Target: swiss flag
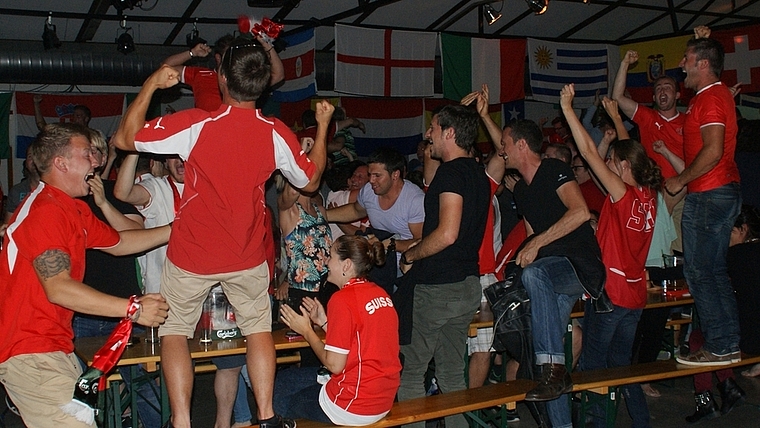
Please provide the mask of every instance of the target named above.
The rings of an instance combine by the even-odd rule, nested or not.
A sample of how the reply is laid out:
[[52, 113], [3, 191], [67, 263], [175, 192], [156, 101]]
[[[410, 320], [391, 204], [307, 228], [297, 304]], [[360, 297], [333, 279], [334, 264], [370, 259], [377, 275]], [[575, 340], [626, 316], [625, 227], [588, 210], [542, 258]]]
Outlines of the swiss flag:
[[736, 29], [713, 31], [710, 37], [720, 41], [724, 48], [725, 54], [724, 70], [721, 76], [721, 81], [728, 86], [732, 86], [738, 82], [742, 82], [741, 91], [745, 93], [753, 93], [760, 92], [760, 24]]

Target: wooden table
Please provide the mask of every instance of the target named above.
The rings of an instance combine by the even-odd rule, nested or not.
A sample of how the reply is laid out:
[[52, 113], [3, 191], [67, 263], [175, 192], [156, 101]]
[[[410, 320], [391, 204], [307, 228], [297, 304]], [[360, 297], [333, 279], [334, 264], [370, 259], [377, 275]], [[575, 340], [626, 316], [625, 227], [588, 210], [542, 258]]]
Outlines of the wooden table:
[[[139, 364], [143, 364], [148, 372], [156, 371], [161, 359], [161, 343], [148, 343], [141, 334], [138, 343], [126, 348], [116, 366], [127, 366]], [[190, 350], [191, 358], [195, 360], [234, 355], [245, 354], [246, 350], [246, 342], [244, 338], [216, 341], [202, 345], [198, 339], [189, 339], [188, 343]], [[106, 341], [108, 337], [90, 337], [75, 340], [75, 348], [78, 355], [90, 364], [94, 355]], [[276, 351], [292, 350], [310, 347], [304, 339], [294, 340], [288, 340], [285, 336], [287, 328], [281, 328], [272, 333]], [[324, 341], [324, 332], [317, 328], [317, 332]]]
[[[139, 342], [126, 348], [116, 366], [129, 367], [132, 372], [132, 377], [136, 379], [137, 365], [142, 364], [146, 372], [153, 373], [152, 378], [161, 377], [160, 367], [161, 355], [161, 343], [148, 343], [141, 334]], [[215, 341], [202, 345], [198, 339], [189, 339], [188, 343], [193, 361], [206, 360], [217, 357], [246, 354], [246, 342], [244, 338]], [[105, 426], [118, 426], [121, 420], [122, 402], [130, 401], [133, 414], [133, 420], [137, 420], [137, 394], [130, 394], [129, 399], [121, 396], [118, 386], [103, 392], [107, 398], [104, 402]], [[90, 365], [95, 354], [103, 345], [107, 341], [107, 337], [78, 338], [75, 342], [76, 353]], [[296, 350], [302, 348], [309, 348], [309, 343], [302, 339], [292, 340], [285, 337], [288, 328], [280, 328], [272, 333], [276, 351]], [[170, 418], [170, 412], [168, 397], [163, 380], [160, 386], [160, 410], [163, 424]], [[278, 363], [290, 363], [298, 361], [298, 356], [278, 357]], [[324, 340], [324, 332], [317, 328], [318, 335]], [[113, 382], [121, 382], [118, 377], [114, 376]], [[208, 367], [213, 370], [213, 365], [209, 364], [200, 367]]]
[[[647, 296], [647, 303], [644, 309], [650, 309], [666, 307], [676, 307], [689, 305], [694, 303], [693, 297], [689, 294], [679, 296], [677, 295], [666, 295], [662, 293], [662, 288], [658, 286], [648, 288]], [[571, 318], [580, 318], [584, 316], [584, 301], [580, 300], [576, 303], [571, 314]]]

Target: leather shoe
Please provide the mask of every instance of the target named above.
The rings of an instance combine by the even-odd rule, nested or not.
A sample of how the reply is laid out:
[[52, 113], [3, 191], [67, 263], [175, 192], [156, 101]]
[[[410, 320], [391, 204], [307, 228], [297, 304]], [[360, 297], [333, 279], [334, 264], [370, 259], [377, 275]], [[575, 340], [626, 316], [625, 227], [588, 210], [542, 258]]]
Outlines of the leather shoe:
[[688, 423], [695, 423], [700, 421], [703, 419], [713, 419], [719, 417], [720, 413], [718, 412], [716, 404], [712, 396], [711, 391], [706, 391], [699, 394], [695, 394], [696, 409], [694, 414], [685, 418]]
[[718, 385], [721, 397], [721, 414], [724, 415], [728, 414], [737, 404], [742, 404], [745, 400], [745, 393], [736, 383], [733, 378], [727, 378]]
[[563, 394], [571, 392], [573, 387], [572, 380], [564, 364], [542, 364], [542, 375], [537, 386], [526, 394], [525, 401], [544, 401], [553, 400], [559, 397]]

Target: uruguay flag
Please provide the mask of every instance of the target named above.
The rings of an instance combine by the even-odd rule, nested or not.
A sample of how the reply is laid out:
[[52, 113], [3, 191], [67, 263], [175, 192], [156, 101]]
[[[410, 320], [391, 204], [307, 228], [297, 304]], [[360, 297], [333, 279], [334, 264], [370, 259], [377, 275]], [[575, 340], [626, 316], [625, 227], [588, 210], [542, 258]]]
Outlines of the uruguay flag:
[[315, 75], [315, 45], [314, 28], [283, 37], [287, 44], [286, 49], [279, 54], [284, 66], [285, 78], [284, 83], [272, 93], [271, 100], [279, 102], [293, 102], [305, 99], [315, 95], [317, 91]]
[[424, 127], [424, 110], [423, 99], [376, 99], [341, 97], [341, 106], [345, 108], [348, 116], [357, 118], [365, 124], [366, 134], [359, 132], [353, 132], [357, 154], [361, 156], [367, 156], [379, 147], [392, 147], [404, 154], [416, 153], [417, 144], [423, 139]]
[[601, 44], [576, 44], [551, 42], [528, 38], [528, 52], [531, 88], [534, 100], [551, 103], [558, 103], [560, 90], [567, 84], [574, 83], [576, 92], [575, 103], [577, 107], [590, 106], [593, 102], [595, 92], [600, 89], [603, 94], [607, 93], [609, 76], [608, 63], [614, 60], [619, 64], [617, 47]]

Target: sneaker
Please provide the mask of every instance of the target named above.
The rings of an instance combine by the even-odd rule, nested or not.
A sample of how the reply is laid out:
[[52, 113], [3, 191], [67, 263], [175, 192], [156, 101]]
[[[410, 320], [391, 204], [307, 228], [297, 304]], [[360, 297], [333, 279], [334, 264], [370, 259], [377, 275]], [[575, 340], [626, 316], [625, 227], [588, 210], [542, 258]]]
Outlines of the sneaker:
[[511, 422], [518, 422], [520, 421], [520, 417], [518, 412], [516, 408], [511, 410], [507, 409], [506, 412], [506, 418], [508, 423]]
[[731, 362], [733, 363], [737, 363], [741, 362], [741, 351], [736, 351], [729, 354], [731, 358]]
[[260, 428], [296, 428], [296, 421], [292, 419], [281, 417], [283, 416], [276, 415], [271, 418], [266, 420], [260, 421]]
[[668, 360], [671, 358], [671, 354], [670, 352], [665, 350], [662, 350], [658, 352], [657, 360]]
[[490, 368], [488, 376], [487, 381], [492, 384], [496, 384], [502, 381], [502, 376], [503, 370], [502, 365], [492, 365], [492, 367]]
[[699, 366], [715, 366], [728, 365], [733, 362], [733, 354], [729, 353], [730, 354], [720, 355], [714, 354], [702, 348], [702, 349], [687, 355], [677, 357], [676, 361], [681, 364]]

